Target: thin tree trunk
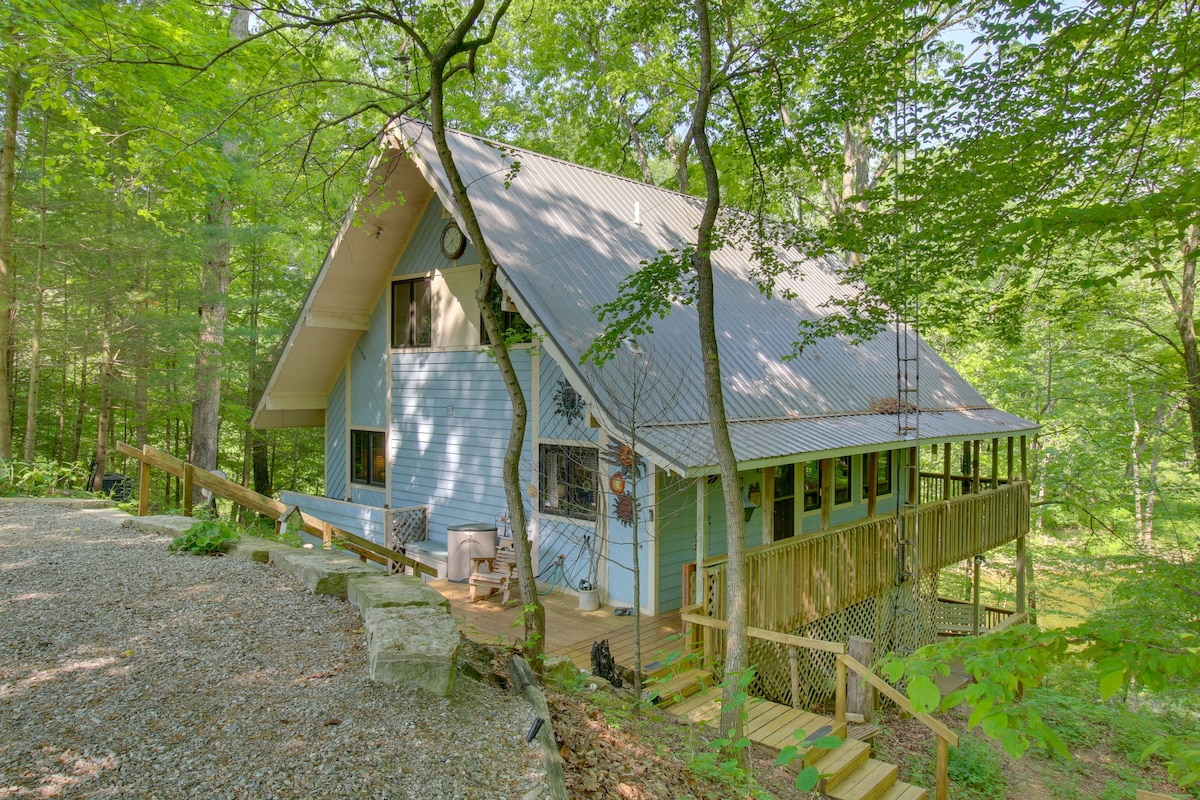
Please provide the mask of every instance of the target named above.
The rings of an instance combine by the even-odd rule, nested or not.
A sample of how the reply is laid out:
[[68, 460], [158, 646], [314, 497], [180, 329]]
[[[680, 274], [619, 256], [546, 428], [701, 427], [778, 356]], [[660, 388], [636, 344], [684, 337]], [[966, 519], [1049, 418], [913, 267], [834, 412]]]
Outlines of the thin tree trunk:
[[[206, 217], [211, 239], [203, 266], [201, 292], [199, 345], [196, 358], [191, 438], [188, 461], [209, 471], [217, 468], [222, 356], [227, 315], [227, 298], [230, 281], [230, 244], [228, 233], [231, 222], [230, 204], [223, 193], [216, 193], [210, 200]], [[199, 502], [201, 498], [197, 489], [192, 502]]]
[[[707, 0], [695, 0], [700, 56], [700, 73], [697, 99], [692, 122], [692, 132], [697, 156], [705, 175], [706, 205], [697, 233], [697, 245], [691, 261], [697, 275], [697, 307], [709, 422], [719, 465], [726, 508], [727, 566], [725, 596], [728, 622], [720, 731], [735, 743], [743, 737], [745, 707], [734, 698], [743, 688], [739, 682], [748, 666], [747, 647], [748, 608], [744, 565], [745, 525], [738, 483], [736, 458], [729, 435], [724, 399], [715, 325], [715, 294], [712, 261], [713, 236], [720, 207], [720, 184], [715, 162], [709, 147], [706, 127], [709, 108], [715, 89], [711, 30]], [[745, 766], [750, 762], [745, 748], [734, 748], [729, 754]]]
[[70, 463], [78, 462], [81, 448], [82, 432], [85, 414], [87, 410], [88, 374], [89, 354], [85, 346], [81, 366], [75, 419], [73, 424], [72, 439], [70, 451]]
[[531, 663], [540, 666], [545, 644], [545, 611], [538, 596], [532, 564], [531, 544], [528, 537], [520, 470], [520, 465], [528, 414], [526, 401], [505, 340], [505, 334], [491, 301], [496, 284], [497, 266], [483, 235], [466, 187], [458, 170], [446, 138], [444, 110], [444, 84], [447, 67], [453, 58], [469, 53], [473, 65], [475, 51], [494, 38], [495, 28], [508, 10], [509, 0], [502, 0], [489, 19], [489, 32], [483, 35], [474, 34], [470, 44], [465, 44], [466, 38], [484, 10], [485, 0], [475, 0], [452, 32], [433, 52], [424, 42], [430, 61], [429, 95], [431, 131], [440, 162], [446, 174], [452, 194], [467, 228], [466, 233], [476, 250], [481, 270], [481, 281], [476, 294], [488, 339], [512, 406], [512, 418], [507, 449], [503, 461], [503, 482], [513, 534], [522, 603], [524, 607], [524, 653]]
[[106, 312], [104, 328], [102, 335], [100, 377], [100, 401], [97, 425], [97, 438], [96, 442], [94, 479], [92, 491], [101, 491], [103, 477], [107, 469], [108, 446], [112, 406], [113, 357], [110, 324], [110, 314]]
[[45, 233], [47, 210], [46, 187], [46, 152], [48, 133], [48, 115], [43, 108], [40, 157], [38, 237], [33, 290], [34, 309], [30, 339], [30, 361], [24, 438], [23, 457], [26, 462], [33, 461], [35, 456], [38, 422], [38, 410], [41, 381], [41, 339], [43, 326], [44, 300], [43, 282], [46, 245]]
[[1193, 455], [1193, 470], [1200, 470], [1200, 353], [1198, 349], [1194, 317], [1197, 252], [1200, 248], [1200, 224], [1193, 223], [1189, 228], [1188, 235], [1183, 245], [1179, 300], [1175, 305], [1176, 324], [1180, 337], [1188, 387], [1187, 402], [1192, 435]]
[[25, 81], [15, 68], [9, 68], [6, 73], [5, 90], [5, 116], [3, 132], [0, 136], [0, 459], [10, 460], [13, 454], [12, 439], [12, 397], [10, 378], [12, 316], [15, 310], [12, 301], [13, 272], [12, 249], [12, 221], [15, 181], [15, 161], [20, 108], [24, 93]]

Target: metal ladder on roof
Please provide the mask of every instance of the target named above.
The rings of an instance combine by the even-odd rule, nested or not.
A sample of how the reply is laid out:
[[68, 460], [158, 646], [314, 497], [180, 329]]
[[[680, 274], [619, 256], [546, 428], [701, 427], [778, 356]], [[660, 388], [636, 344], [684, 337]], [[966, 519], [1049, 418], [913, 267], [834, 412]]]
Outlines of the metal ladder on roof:
[[[892, 650], [899, 655], [910, 655], [920, 644], [920, 405], [920, 325], [919, 262], [913, 261], [910, 266], [905, 258], [904, 237], [902, 232], [896, 239], [896, 286], [916, 287], [894, 306], [894, 319], [896, 346], [896, 398], [897, 434], [909, 447], [902, 455], [900, 470], [907, 480], [903, 482], [904, 491], [897, 491], [894, 536], [896, 573], [893, 595], [893, 617]], [[908, 96], [901, 96], [895, 120], [896, 144], [901, 148], [902, 132], [906, 133], [909, 122]], [[904, 170], [906, 153], [899, 148], [896, 157], [896, 169], [898, 173]], [[916, 76], [918, 57], [913, 56], [913, 69]], [[895, 200], [901, 199], [897, 187]]]

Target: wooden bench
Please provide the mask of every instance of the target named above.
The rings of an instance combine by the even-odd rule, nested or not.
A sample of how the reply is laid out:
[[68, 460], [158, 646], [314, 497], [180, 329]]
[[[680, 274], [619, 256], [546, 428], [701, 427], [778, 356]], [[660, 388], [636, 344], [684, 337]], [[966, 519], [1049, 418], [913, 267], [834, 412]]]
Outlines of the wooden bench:
[[490, 558], [473, 558], [473, 568], [469, 579], [470, 589], [470, 600], [475, 601], [485, 599], [498, 592], [502, 593], [502, 603], [507, 603], [510, 597], [511, 589], [518, 583], [514, 545], [512, 537], [500, 537], [495, 556]]

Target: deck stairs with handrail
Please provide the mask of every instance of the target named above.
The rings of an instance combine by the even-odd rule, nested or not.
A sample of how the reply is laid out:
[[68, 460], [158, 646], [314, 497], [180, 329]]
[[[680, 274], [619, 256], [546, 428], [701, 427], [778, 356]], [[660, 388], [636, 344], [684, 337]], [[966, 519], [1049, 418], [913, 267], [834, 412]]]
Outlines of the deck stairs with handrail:
[[[870, 743], [847, 736], [847, 727], [821, 715], [758, 698], [747, 701], [746, 737], [756, 744], [776, 750], [794, 744], [803, 754], [796, 764], [817, 766], [823, 776], [817, 789], [834, 800], [922, 800], [928, 796], [926, 789], [898, 780], [898, 766], [872, 757]], [[693, 724], [716, 724], [720, 715], [720, 691], [692, 682], [688, 694], [677, 693], [669, 697], [664, 693], [664, 711]], [[846, 744], [834, 750], [804, 745], [826, 734], [843, 738]]]

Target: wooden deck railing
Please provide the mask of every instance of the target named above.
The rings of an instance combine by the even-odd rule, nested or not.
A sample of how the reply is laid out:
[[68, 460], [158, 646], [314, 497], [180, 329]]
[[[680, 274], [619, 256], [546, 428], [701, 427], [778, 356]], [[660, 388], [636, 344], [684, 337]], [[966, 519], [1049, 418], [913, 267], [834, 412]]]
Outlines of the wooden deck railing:
[[185, 515], [191, 515], [193, 486], [198, 486], [279, 523], [299, 516], [299, 529], [321, 539], [327, 549], [334, 543], [365, 560], [369, 560], [389, 568], [399, 565], [411, 568], [418, 573], [437, 574], [432, 568], [414, 561], [400, 553], [341, 529], [272, 498], [263, 495], [148, 445], [139, 450], [123, 442], [117, 442], [119, 452], [140, 462], [138, 515], [143, 516], [148, 514], [151, 468], [159, 468], [182, 480], [182, 496]]
[[[749, 593], [749, 625], [768, 630], [794, 630], [894, 587], [896, 576], [896, 515], [887, 515], [749, 549], [746, 555], [747, 584], [764, 589]], [[1002, 483], [998, 488], [927, 504], [902, 516], [911, 538], [915, 516], [920, 515], [915, 537], [919, 554], [918, 572], [927, 574], [999, 546], [1027, 534], [1029, 516], [1028, 483]], [[705, 560], [703, 616], [725, 619], [725, 555]]]
[[[939, 597], [934, 608], [934, 622], [939, 635], [947, 636], [970, 635], [976, 628], [975, 612], [973, 602]], [[1010, 617], [1016, 614], [1015, 610], [980, 604], [979, 611], [978, 630], [982, 633], [992, 632], [1005, 625]]]

